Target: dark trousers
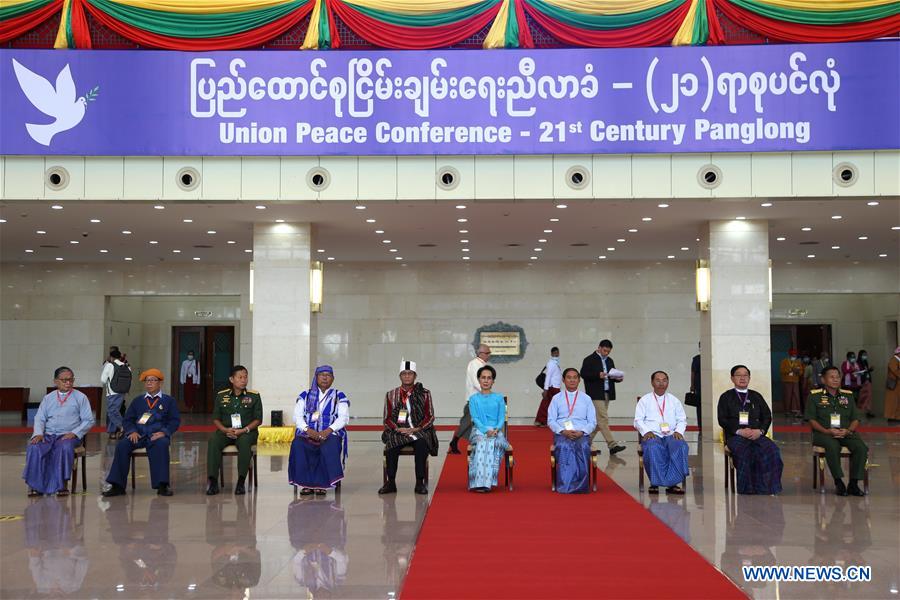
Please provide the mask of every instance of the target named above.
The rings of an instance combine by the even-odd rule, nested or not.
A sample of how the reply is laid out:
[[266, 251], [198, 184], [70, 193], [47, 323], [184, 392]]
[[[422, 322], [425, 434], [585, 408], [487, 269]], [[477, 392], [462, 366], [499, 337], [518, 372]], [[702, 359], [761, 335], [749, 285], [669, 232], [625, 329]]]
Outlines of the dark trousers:
[[401, 448], [412, 445], [414, 450], [415, 468], [415, 476], [417, 481], [423, 481], [426, 476], [426, 464], [428, 453], [428, 446], [424, 439], [418, 439], [413, 442], [400, 446], [386, 450], [387, 472], [388, 481], [393, 482], [396, 476]]
[[850, 479], [863, 480], [865, 476], [865, 467], [869, 449], [856, 432], [849, 437], [839, 438], [813, 430], [813, 444], [824, 448], [826, 462], [834, 479], [842, 479], [844, 475], [841, 464], [841, 447], [847, 447], [850, 452]]
[[455, 438], [461, 438], [468, 439], [473, 429], [473, 425], [468, 402], [464, 406], [464, 413], [460, 420], [458, 427], [454, 435]]
[[258, 434], [256, 430], [239, 435], [236, 439], [232, 439], [217, 429], [208, 440], [207, 453], [207, 474], [209, 478], [218, 478], [220, 466], [222, 461], [222, 452], [227, 446], [234, 444], [238, 450], [238, 476], [243, 479], [247, 474], [251, 460], [251, 447], [257, 443]]
[[115, 450], [115, 456], [106, 482], [125, 488], [130, 468], [130, 455], [133, 450], [140, 448], [146, 448], [149, 462], [151, 477], [151, 488], [156, 489], [162, 483], [169, 484], [169, 449], [170, 441], [168, 437], [163, 437], [153, 441], [147, 435], [139, 439], [137, 443], [132, 443], [126, 436], [117, 443]]

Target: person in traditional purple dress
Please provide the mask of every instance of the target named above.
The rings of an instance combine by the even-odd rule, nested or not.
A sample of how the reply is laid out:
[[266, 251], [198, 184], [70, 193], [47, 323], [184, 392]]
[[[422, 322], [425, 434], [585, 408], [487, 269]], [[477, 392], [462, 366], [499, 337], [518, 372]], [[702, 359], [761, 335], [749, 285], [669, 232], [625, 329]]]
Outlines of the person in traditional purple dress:
[[328, 489], [333, 489], [344, 477], [343, 467], [348, 451], [346, 429], [349, 419], [349, 400], [344, 393], [331, 387], [334, 381], [333, 367], [326, 365], [317, 367], [309, 389], [300, 393], [294, 408], [295, 437], [290, 450], [288, 471], [289, 481], [292, 485], [301, 487], [300, 495], [324, 495]]
[[560, 493], [580, 493], [589, 492], [590, 487], [591, 444], [590, 435], [596, 428], [596, 413], [590, 397], [577, 389], [582, 378], [576, 368], [567, 368], [562, 375], [564, 390], [554, 395], [549, 405], [547, 425], [554, 433], [555, 458], [557, 463], [556, 490]]
[[33, 434], [26, 449], [26, 463], [22, 476], [29, 488], [28, 496], [38, 496], [55, 493], [61, 496], [68, 494], [68, 482], [72, 474], [75, 448], [82, 443], [83, 436], [91, 429], [95, 421], [88, 398], [74, 387], [75, 375], [69, 367], [59, 367], [54, 373], [54, 383], [58, 388], [43, 398], [35, 416]]

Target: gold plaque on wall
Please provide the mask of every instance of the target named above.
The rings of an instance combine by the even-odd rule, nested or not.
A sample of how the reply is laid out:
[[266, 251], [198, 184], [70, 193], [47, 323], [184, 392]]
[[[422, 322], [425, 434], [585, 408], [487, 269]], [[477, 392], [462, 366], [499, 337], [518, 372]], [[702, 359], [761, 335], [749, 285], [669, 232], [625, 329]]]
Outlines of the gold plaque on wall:
[[479, 343], [489, 346], [493, 356], [520, 356], [520, 336], [519, 332], [496, 332], [482, 331], [480, 335]]

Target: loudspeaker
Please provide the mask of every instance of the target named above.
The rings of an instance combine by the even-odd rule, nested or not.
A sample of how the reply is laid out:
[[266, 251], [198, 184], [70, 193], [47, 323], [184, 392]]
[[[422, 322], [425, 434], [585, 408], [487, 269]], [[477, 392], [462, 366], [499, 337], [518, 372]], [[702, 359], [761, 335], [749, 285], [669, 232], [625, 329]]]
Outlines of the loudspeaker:
[[272, 427], [283, 427], [283, 411], [279, 410], [272, 410], [271, 413], [271, 419], [270, 419]]

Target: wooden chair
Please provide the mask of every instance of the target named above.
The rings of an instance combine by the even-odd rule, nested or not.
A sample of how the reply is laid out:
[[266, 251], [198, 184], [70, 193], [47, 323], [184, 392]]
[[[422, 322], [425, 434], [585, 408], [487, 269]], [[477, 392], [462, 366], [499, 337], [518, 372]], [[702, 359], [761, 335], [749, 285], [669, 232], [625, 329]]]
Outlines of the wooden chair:
[[[257, 445], [255, 444], [250, 447], [251, 456], [251, 460], [248, 473], [248, 486], [258, 490], [258, 478]], [[219, 482], [220, 488], [224, 489], [225, 485], [224, 468], [225, 457], [238, 457], [238, 449], [236, 445], [232, 444], [224, 448], [222, 454], [222, 460], [220, 461], [219, 476]]]
[[[826, 465], [825, 456], [825, 448], [823, 447], [814, 445], [812, 449], [813, 477], [813, 489], [820, 488], [820, 493], [825, 494], [825, 469]], [[865, 467], [864, 480], [864, 491], [868, 496], [869, 490], [869, 463], [867, 459]], [[848, 470], [849, 472], [850, 450], [845, 447], [841, 447], [840, 457], [842, 459], [846, 458], [848, 462]]]
[[[504, 478], [504, 485], [509, 491], [513, 491], [514, 458], [512, 449], [509, 449], [504, 452], [503, 462]], [[508, 427], [509, 421], [508, 398], [504, 395], [505, 411], [505, 415], [503, 427], [503, 432], [508, 442]], [[467, 449], [467, 464], [471, 464], [471, 458], [474, 447], [470, 442]], [[468, 468], [466, 474], [468, 479]]]
[[86, 436], [82, 439], [82, 443], [74, 449], [74, 459], [71, 479], [70, 482], [70, 493], [75, 493], [76, 483], [78, 478], [79, 466], [80, 461], [80, 466], [82, 486], [82, 491], [86, 492], [87, 487], [86, 480]]
[[[132, 490], [135, 490], [136, 486], [135, 459], [139, 457], [147, 458], [148, 456], [146, 447], [142, 448], [138, 448], [133, 450], [130, 455], [130, 473]], [[170, 439], [170, 453], [171, 451], [171, 447], [174, 440], [174, 435]]]
[[[415, 454], [413, 446], [409, 445], [400, 448], [399, 456], [407, 456], [414, 457]], [[384, 448], [383, 455], [383, 484], [387, 484], [388, 480], [387, 467], [387, 450]], [[429, 455], [426, 455], [425, 468], [425, 483], [428, 484], [429, 480], [429, 463], [428, 459]]]
[[[644, 469], [643, 450], [641, 444], [641, 437], [640, 432], [637, 432], [637, 452], [639, 460], [638, 462], [639, 476], [639, 491], [643, 492], [645, 484], [644, 483], [645, 467]], [[686, 488], [686, 477], [682, 482], [681, 486], [683, 490]], [[640, 400], [640, 395], [636, 399], [636, 405]]]
[[[593, 448], [590, 449], [591, 463], [589, 467], [590, 485], [593, 492], [597, 492], [598, 468], [598, 457], [601, 451]], [[551, 490], [555, 492], [556, 488], [557, 463], [555, 454], [556, 450], [555, 444], [551, 442], [550, 449], [550, 464]]]

